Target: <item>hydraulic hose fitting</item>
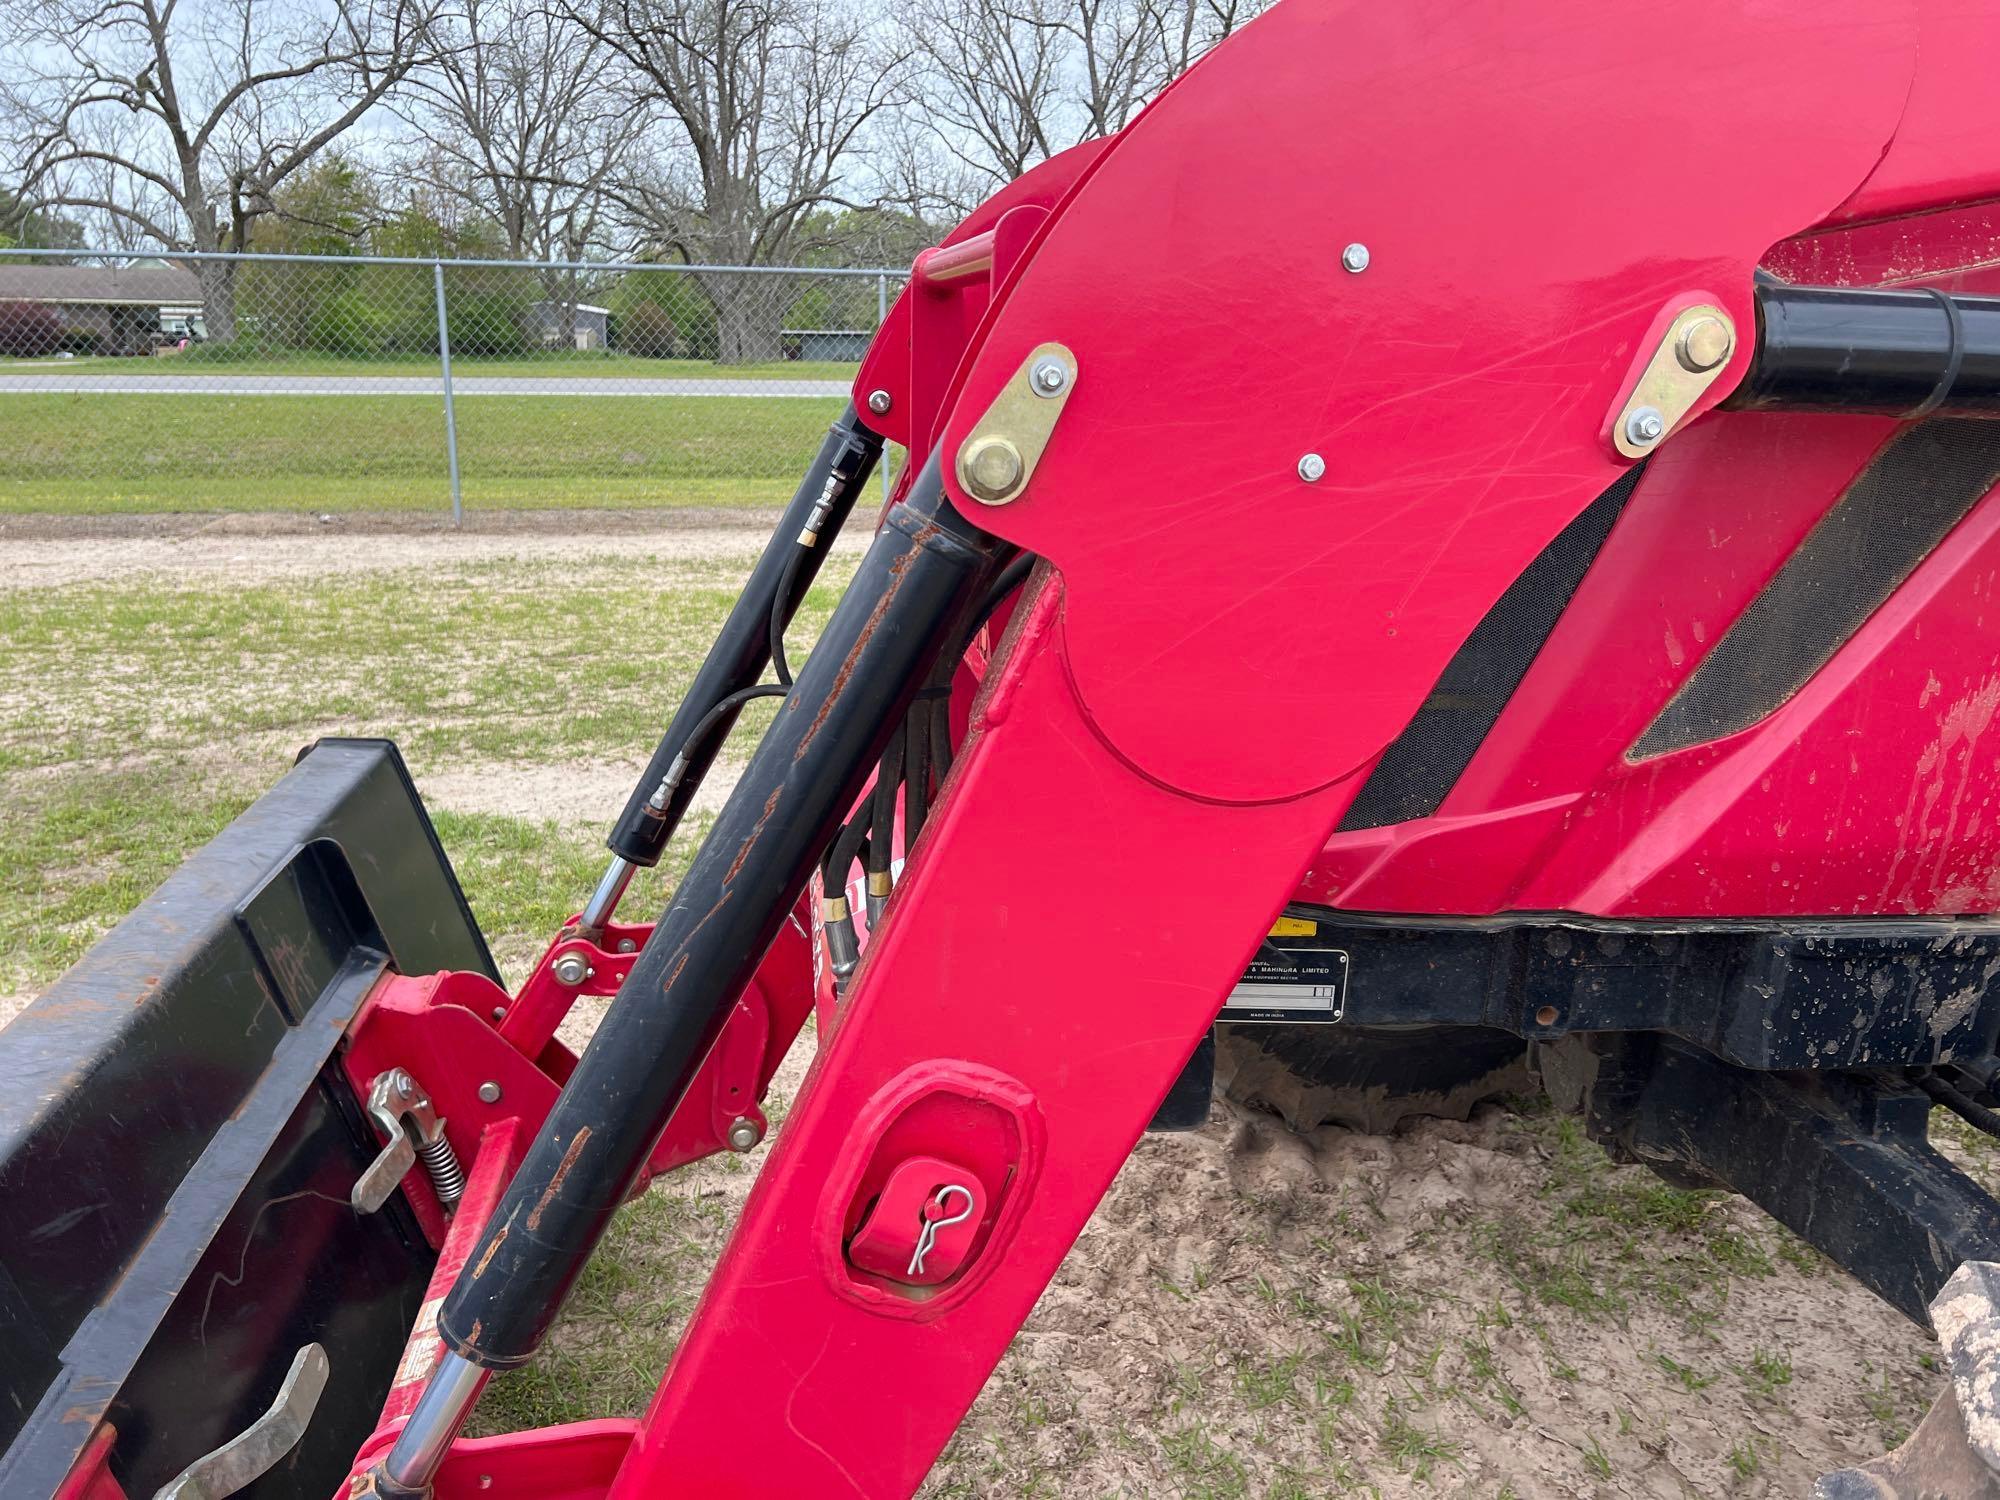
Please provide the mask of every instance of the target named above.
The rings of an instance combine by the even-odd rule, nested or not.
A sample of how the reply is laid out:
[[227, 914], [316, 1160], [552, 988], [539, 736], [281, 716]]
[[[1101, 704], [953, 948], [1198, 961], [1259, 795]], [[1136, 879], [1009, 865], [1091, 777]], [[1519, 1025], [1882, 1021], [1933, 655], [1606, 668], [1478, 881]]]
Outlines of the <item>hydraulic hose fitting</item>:
[[847, 983], [858, 964], [859, 955], [858, 938], [846, 897], [836, 896], [825, 900], [822, 927], [826, 938], [836, 995], [843, 993]]
[[880, 920], [888, 899], [893, 890], [893, 876], [887, 871], [872, 871], [867, 874], [866, 908], [871, 935]]

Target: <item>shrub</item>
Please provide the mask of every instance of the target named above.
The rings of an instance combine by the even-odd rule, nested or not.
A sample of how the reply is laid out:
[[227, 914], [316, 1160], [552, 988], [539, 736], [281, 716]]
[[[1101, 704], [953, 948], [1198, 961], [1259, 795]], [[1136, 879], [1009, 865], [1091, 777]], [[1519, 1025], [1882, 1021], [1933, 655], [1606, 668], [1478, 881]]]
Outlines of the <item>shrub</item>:
[[314, 352], [353, 358], [374, 356], [383, 353], [388, 342], [390, 318], [369, 300], [355, 291], [349, 290], [327, 298], [312, 309], [305, 330], [304, 347]]
[[679, 333], [673, 318], [666, 308], [655, 302], [648, 300], [633, 302], [618, 320], [618, 336], [616, 346], [621, 352], [642, 357], [670, 358], [678, 351]]
[[472, 291], [450, 296], [447, 308], [454, 354], [498, 356], [523, 354], [526, 348], [524, 325], [528, 308], [528, 299], [516, 293], [505, 291]]
[[65, 321], [56, 310], [44, 304], [25, 301], [0, 302], [0, 353], [18, 357], [35, 357], [53, 353], [62, 347], [68, 331]]

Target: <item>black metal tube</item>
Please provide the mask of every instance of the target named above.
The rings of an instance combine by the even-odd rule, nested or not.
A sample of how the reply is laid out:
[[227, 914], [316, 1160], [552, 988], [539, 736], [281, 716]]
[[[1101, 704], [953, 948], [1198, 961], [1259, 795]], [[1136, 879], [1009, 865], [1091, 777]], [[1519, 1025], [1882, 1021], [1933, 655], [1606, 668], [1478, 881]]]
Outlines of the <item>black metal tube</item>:
[[934, 458], [906, 502], [893, 508], [832, 618], [502, 1200], [439, 1316], [439, 1332], [450, 1349], [487, 1368], [512, 1368], [529, 1358], [720, 1031], [721, 1025], [801, 893], [817, 861], [984, 578], [994, 542], [949, 509]]
[[1772, 409], [1889, 415], [1909, 419], [1931, 415], [2000, 417], [2000, 299], [1960, 296], [1922, 290], [1816, 288], [1766, 284], [1755, 289], [1759, 339], [1750, 371], [1727, 405], [1735, 409]]
[[[790, 584], [778, 616], [788, 622], [819, 570], [831, 541], [840, 529], [880, 455], [883, 439], [866, 427], [851, 404], [834, 423], [660, 741], [606, 842], [613, 853], [637, 866], [655, 866], [735, 720], [732, 713], [702, 745], [685, 746], [692, 727], [726, 696], [757, 681], [769, 660], [770, 624], [781, 585]], [[648, 804], [684, 745], [689, 751], [685, 773], [660, 809]], [[800, 544], [809, 527], [815, 531], [813, 546]], [[815, 512], [825, 508], [814, 527]]]

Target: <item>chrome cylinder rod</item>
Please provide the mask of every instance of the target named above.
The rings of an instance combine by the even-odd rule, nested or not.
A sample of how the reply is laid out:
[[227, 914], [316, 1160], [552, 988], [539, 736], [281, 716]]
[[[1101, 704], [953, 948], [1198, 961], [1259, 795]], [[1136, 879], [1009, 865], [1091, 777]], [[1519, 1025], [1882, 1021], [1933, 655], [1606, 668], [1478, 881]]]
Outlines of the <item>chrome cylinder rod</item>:
[[492, 1372], [452, 1352], [445, 1351], [432, 1374], [416, 1408], [383, 1462], [383, 1476], [398, 1489], [418, 1494], [427, 1493], [443, 1461]]

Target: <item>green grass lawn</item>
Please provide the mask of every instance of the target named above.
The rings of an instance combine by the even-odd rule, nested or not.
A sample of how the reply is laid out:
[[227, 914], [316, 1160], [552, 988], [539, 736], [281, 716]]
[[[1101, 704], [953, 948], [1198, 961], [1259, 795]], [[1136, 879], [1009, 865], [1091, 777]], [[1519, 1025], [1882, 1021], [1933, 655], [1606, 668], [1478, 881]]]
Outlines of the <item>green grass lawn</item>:
[[[44, 985], [287, 767], [298, 747], [324, 734], [381, 734], [396, 738], [417, 777], [469, 767], [561, 768], [644, 761], [747, 573], [753, 549], [736, 558], [697, 562], [594, 560], [587, 570], [529, 561], [245, 586], [161, 580], [0, 592], [0, 878], [0, 994]], [[542, 818], [434, 808], [443, 840], [496, 949], [531, 950], [554, 929], [602, 872], [601, 829], [562, 828]], [[793, 633], [801, 648], [817, 630], [853, 565], [845, 553], [831, 558]], [[770, 716], [768, 705], [752, 705], [734, 742], [745, 752]]]
[[[422, 396], [253, 397], [98, 394], [8, 393], [0, 389], [0, 512], [441, 510], [450, 504], [445, 431], [439, 399]], [[468, 509], [573, 506], [652, 507], [779, 504], [788, 498], [842, 404], [838, 399], [485, 396], [456, 403], [463, 494]]]
[[[70, 359], [0, 360], [0, 388], [11, 372], [85, 373], [126, 376], [235, 375], [437, 376], [440, 362], [431, 356], [346, 357], [313, 352], [240, 356], [218, 350], [198, 349], [178, 354], [148, 358], [83, 357]], [[454, 377], [525, 377], [623, 380], [644, 379], [757, 379], [853, 381], [858, 366], [846, 362], [783, 360], [730, 365], [699, 359], [654, 359], [607, 352], [553, 351], [547, 354], [514, 357], [454, 356]]]

